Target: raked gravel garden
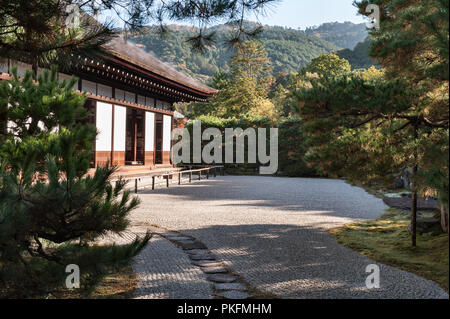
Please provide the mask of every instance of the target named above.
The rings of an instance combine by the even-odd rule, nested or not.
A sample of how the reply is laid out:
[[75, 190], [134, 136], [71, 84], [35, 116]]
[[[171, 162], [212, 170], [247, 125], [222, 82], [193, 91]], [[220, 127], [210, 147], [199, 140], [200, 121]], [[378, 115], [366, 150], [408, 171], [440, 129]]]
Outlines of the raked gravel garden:
[[[132, 267], [138, 280], [133, 298], [169, 298], [178, 299], [223, 298], [235, 299], [262, 298], [448, 298], [448, 294], [435, 283], [411, 273], [376, 262], [350, 249], [338, 244], [328, 230], [345, 224], [378, 218], [387, 207], [382, 200], [342, 180], [237, 176], [222, 176], [214, 179], [184, 183], [169, 188], [161, 187], [155, 190], [139, 189], [141, 204], [131, 215], [132, 225], [130, 232], [118, 241], [131, 240], [135, 234], [142, 234], [149, 230], [155, 234], [147, 247], [136, 257]], [[380, 267], [380, 288], [370, 289], [366, 287], [367, 265], [375, 264]]]

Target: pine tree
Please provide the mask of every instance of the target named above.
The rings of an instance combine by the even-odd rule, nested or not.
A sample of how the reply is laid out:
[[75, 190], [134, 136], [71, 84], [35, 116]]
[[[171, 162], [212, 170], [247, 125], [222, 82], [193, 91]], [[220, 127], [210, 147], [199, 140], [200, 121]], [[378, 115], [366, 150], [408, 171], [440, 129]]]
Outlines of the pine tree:
[[[448, 195], [449, 190], [448, 155], [449, 103], [448, 95], [449, 85], [449, 0], [417, 1], [413, 0], [401, 1], [391, 1], [385, 0], [356, 2], [361, 14], [365, 14], [365, 7], [369, 2], [378, 5], [381, 13], [380, 22], [381, 30], [370, 32], [373, 41], [370, 54], [386, 69], [386, 75], [387, 79], [403, 78], [412, 90], [417, 93], [417, 97], [411, 106], [417, 116], [414, 122], [417, 148], [415, 152], [428, 158], [428, 161], [422, 161], [420, 169], [413, 164], [413, 171], [419, 172], [413, 182], [417, 191], [425, 184], [438, 190], [442, 207], [442, 227], [448, 232], [449, 228], [448, 215]], [[420, 133], [421, 128], [425, 128], [424, 132]]]
[[128, 226], [128, 215], [139, 203], [139, 199], [132, 197], [124, 188], [126, 183], [123, 179], [113, 184], [110, 180], [115, 168], [99, 167], [92, 176], [88, 174], [96, 132], [96, 128], [85, 123], [88, 113], [83, 106], [85, 98], [71, 89], [75, 81], [58, 83], [56, 69], [39, 76], [36, 84], [29, 71], [22, 81], [15, 75], [12, 80], [2, 82], [0, 86], [0, 113], [6, 114], [8, 129], [0, 135], [0, 281], [6, 290], [1, 293], [30, 294], [46, 293], [63, 285], [66, 265], [75, 263], [81, 267], [83, 288], [88, 288], [96, 283], [92, 280], [111, 267], [127, 262], [146, 245], [149, 235], [128, 245], [120, 246], [91, 247], [88, 243], [110, 232], [122, 233]]
[[[327, 171], [360, 182], [390, 182], [402, 169], [411, 168], [413, 175], [413, 184], [411, 205], [412, 245], [416, 245], [415, 229], [418, 193], [432, 186], [440, 192], [442, 201], [447, 200], [441, 196], [448, 193], [448, 9], [448, 1], [433, 1], [421, 2], [411, 1], [373, 1], [381, 6], [382, 17], [380, 31], [372, 31], [373, 43], [372, 54], [386, 70], [383, 74], [356, 73], [332, 77], [325, 76], [310, 80], [311, 87], [301, 87], [297, 92], [297, 108], [310, 138], [309, 159]], [[362, 12], [367, 0], [359, 4]]]
[[[34, 0], [30, 1], [18, 0], [0, 0], [0, 57], [8, 58], [30, 64], [33, 71], [33, 78], [36, 79], [38, 68], [49, 68], [56, 63], [62, 70], [74, 63], [77, 63], [79, 55], [100, 58], [104, 53], [101, 49], [102, 45], [110, 40], [115, 35], [110, 25], [104, 25], [94, 22], [91, 17], [81, 12], [70, 12], [67, 8], [70, 3], [58, 0]], [[71, 24], [70, 14], [76, 14], [79, 19], [78, 23]]]

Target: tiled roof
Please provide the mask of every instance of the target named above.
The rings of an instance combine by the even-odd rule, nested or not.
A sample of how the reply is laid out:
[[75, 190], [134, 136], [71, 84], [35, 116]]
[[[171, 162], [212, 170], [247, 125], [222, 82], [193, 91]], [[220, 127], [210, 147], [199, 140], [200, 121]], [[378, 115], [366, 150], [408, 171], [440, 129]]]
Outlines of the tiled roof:
[[168, 64], [164, 63], [131, 42], [127, 41], [122, 37], [116, 37], [105, 45], [106, 48], [110, 53], [119, 58], [158, 75], [183, 85], [200, 91], [207, 94], [214, 94], [218, 91], [183, 73], [178, 71]]

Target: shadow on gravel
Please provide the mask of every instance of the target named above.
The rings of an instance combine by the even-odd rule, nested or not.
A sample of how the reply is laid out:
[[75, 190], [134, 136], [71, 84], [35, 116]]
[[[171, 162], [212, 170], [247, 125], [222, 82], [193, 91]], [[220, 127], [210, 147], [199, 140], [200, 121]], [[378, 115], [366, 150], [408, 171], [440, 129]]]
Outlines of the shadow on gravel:
[[150, 242], [134, 261], [133, 268], [139, 279], [138, 286], [133, 292], [133, 298], [140, 299], [199, 299], [210, 298], [211, 294], [210, 284], [206, 280], [206, 276], [198, 270], [196, 266], [193, 266], [185, 253], [181, 250], [165, 239], [157, 239], [159, 240]]
[[255, 224], [247, 225], [223, 226], [219, 225], [198, 229], [180, 229], [181, 233], [188, 234], [207, 244], [209, 248], [233, 270], [255, 287], [263, 292], [272, 293], [283, 298], [338, 298], [366, 298], [370, 299], [389, 298], [448, 298], [447, 294], [435, 283], [391, 267], [379, 264], [381, 288], [377, 289], [367, 289], [366, 284], [367, 275], [366, 267], [375, 262], [347, 248], [336, 243], [333, 237], [326, 232], [312, 228], [286, 225], [277, 225]]
[[139, 192], [143, 203], [138, 218], [173, 229], [196, 238], [206, 245], [235, 272], [260, 291], [272, 293], [285, 298], [426, 298], [449, 297], [436, 284], [416, 276], [391, 267], [380, 265], [380, 289], [371, 290], [366, 287], [366, 267], [375, 262], [339, 244], [326, 230], [353, 221], [378, 218], [387, 207], [381, 200], [356, 187], [350, 185], [341, 180], [263, 177], [259, 176], [226, 176], [172, 187]]

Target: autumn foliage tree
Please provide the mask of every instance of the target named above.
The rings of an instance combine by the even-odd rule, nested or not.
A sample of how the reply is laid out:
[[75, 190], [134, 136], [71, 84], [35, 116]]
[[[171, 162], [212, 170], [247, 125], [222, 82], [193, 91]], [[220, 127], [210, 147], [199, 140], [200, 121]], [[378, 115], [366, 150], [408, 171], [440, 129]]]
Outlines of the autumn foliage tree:
[[273, 78], [271, 74], [272, 67], [270, 60], [266, 55], [263, 44], [254, 41], [248, 41], [238, 47], [231, 58], [229, 73], [218, 73], [213, 79], [213, 85], [219, 89], [218, 94], [209, 101], [205, 103], [196, 103], [192, 104], [192, 109], [189, 116], [210, 115], [228, 118], [229, 117], [234, 117], [238, 118], [246, 114], [258, 116], [265, 116], [275, 120], [278, 116], [277, 111], [268, 96], [270, 90], [273, 83]]

